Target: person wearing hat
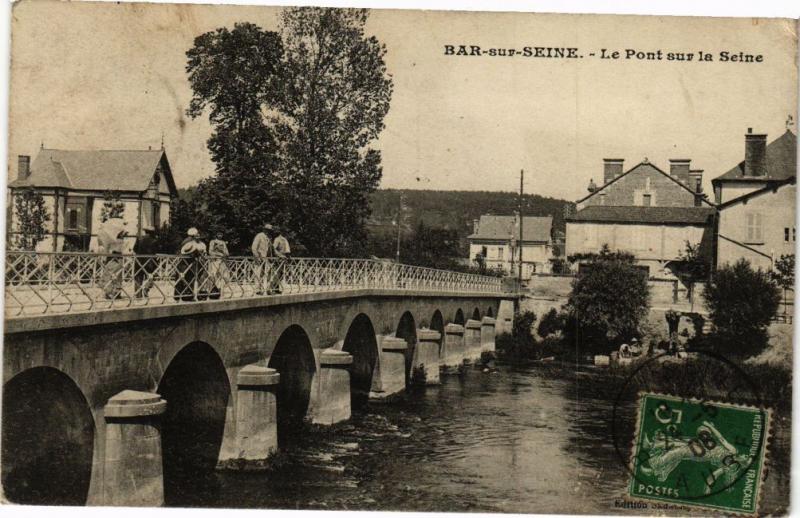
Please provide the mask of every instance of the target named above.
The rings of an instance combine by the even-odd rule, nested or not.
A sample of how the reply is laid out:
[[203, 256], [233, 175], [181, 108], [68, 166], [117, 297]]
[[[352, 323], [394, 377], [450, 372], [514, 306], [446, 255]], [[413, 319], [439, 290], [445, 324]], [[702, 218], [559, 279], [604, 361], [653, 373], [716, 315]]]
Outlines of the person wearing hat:
[[267, 284], [272, 284], [269, 280], [270, 276], [270, 266], [268, 260], [273, 254], [272, 240], [269, 235], [273, 230], [273, 225], [266, 223], [262, 225], [262, 231], [255, 235], [251, 248], [254, 257], [263, 264], [258, 265], [256, 284], [256, 295], [262, 295], [268, 289]]
[[196, 296], [199, 263], [197, 259], [205, 255], [206, 251], [206, 246], [200, 239], [199, 231], [194, 227], [188, 229], [186, 238], [182, 241], [179, 254], [183, 256], [187, 256], [178, 261], [177, 268], [177, 272], [178, 278], [175, 285], [175, 299], [185, 301], [195, 300]]

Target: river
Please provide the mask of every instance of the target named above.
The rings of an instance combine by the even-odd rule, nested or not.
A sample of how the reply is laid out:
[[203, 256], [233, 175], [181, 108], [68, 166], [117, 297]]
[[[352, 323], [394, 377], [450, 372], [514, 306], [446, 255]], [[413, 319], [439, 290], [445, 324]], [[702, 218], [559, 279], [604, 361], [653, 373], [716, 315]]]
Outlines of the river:
[[[593, 367], [555, 366], [510, 367], [501, 365], [494, 373], [471, 369], [461, 375], [443, 376], [441, 385], [420, 389], [391, 404], [374, 404], [347, 423], [327, 429], [308, 430], [293, 446], [285, 450], [272, 470], [241, 472], [217, 471], [195, 484], [196, 491], [168, 505], [222, 507], [385, 510], [471, 512], [643, 514], [613, 507], [625, 492], [629, 476], [612, 441], [610, 427], [614, 394], [605, 371]], [[761, 508], [762, 513], [785, 512], [788, 505], [789, 479], [789, 419], [777, 422]], [[632, 401], [619, 410], [622, 420], [633, 426], [635, 411]], [[630, 436], [620, 442], [629, 444]]]

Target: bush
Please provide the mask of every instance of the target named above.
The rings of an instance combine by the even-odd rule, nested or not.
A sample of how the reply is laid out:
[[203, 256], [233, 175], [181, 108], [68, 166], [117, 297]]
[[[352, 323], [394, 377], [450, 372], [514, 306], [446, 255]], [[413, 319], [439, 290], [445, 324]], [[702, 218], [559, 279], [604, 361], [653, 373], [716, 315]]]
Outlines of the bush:
[[555, 308], [551, 308], [544, 316], [540, 322], [537, 331], [538, 335], [542, 338], [545, 338], [561, 334], [564, 330], [566, 324], [567, 314], [558, 312]]
[[781, 297], [780, 290], [769, 274], [759, 269], [755, 271], [747, 260], [742, 259], [733, 265], [726, 265], [720, 268], [706, 285], [703, 294], [715, 331], [709, 342], [710, 346], [722, 354], [741, 357], [751, 356], [759, 353], [766, 347], [768, 338], [767, 328], [778, 309]]
[[523, 359], [534, 358], [536, 355], [536, 345], [532, 330], [536, 320], [536, 314], [528, 310], [515, 313], [511, 334], [504, 333], [497, 337], [495, 341], [497, 350], [504, 356], [513, 359]]
[[583, 264], [574, 282], [568, 301], [567, 308], [576, 325], [577, 345], [582, 352], [607, 354], [624, 342], [638, 335], [640, 325], [648, 315], [649, 297], [649, 289], [646, 272], [636, 266], [634, 256], [624, 252], [611, 252], [605, 245], [599, 254], [588, 255], [588, 264]]

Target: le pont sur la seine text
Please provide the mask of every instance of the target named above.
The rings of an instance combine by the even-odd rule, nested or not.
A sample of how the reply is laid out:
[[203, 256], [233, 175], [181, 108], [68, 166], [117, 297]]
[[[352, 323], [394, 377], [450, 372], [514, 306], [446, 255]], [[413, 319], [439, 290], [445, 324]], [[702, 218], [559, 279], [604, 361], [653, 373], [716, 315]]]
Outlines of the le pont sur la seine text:
[[495, 57], [509, 57], [555, 59], [577, 59], [590, 58], [608, 60], [650, 61], [710, 62], [747, 63], [761, 63], [765, 60], [762, 54], [755, 54], [739, 51], [731, 51], [727, 50], [712, 52], [701, 50], [691, 52], [687, 51], [665, 51], [660, 49], [652, 50], [627, 49], [617, 50], [604, 48], [599, 50], [585, 53], [575, 47], [548, 47], [526, 46], [517, 48], [497, 47], [490, 47], [468, 44], [447, 44], [443, 46], [444, 56], [478, 57], [482, 56]]

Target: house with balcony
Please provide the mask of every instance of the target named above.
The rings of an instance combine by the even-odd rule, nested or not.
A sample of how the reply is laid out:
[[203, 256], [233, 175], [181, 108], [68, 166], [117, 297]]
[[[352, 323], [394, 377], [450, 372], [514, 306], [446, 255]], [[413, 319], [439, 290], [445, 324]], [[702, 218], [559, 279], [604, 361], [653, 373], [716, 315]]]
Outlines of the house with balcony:
[[775, 260], [781, 256], [795, 253], [796, 237], [796, 194], [797, 136], [788, 129], [780, 137], [767, 144], [767, 134], [754, 133], [749, 128], [744, 137], [745, 143], [744, 160], [723, 174], [712, 180], [715, 198], [719, 208], [716, 250], [716, 266], [733, 263], [743, 258], [749, 261], [755, 268], [771, 269]]
[[522, 280], [530, 279], [533, 273], [549, 273], [552, 265], [550, 260], [553, 256], [552, 217], [525, 216], [522, 220], [522, 238], [520, 242], [520, 218], [516, 215], [496, 215], [486, 214], [473, 222], [473, 233], [468, 236], [469, 248], [469, 259], [473, 265], [477, 257], [482, 256], [487, 268], [498, 268], [511, 275], [517, 275], [519, 266], [521, 247], [522, 267]]
[[32, 188], [43, 196], [49, 217], [45, 239], [37, 244], [37, 252], [75, 251], [92, 251], [96, 249], [97, 230], [110, 211], [121, 218], [128, 233], [125, 243], [125, 251], [131, 251], [137, 237], [168, 223], [171, 201], [177, 197], [177, 191], [165, 150], [59, 150], [42, 148], [32, 163], [30, 156], [20, 155], [18, 159], [18, 178], [7, 185], [9, 190], [7, 224], [10, 242], [14, 243], [14, 234], [19, 232], [19, 214], [15, 214], [15, 199], [23, 190]]
[[577, 211], [566, 218], [566, 255], [577, 259], [580, 265], [582, 255], [597, 253], [605, 245], [614, 250], [626, 251], [634, 255], [639, 266], [646, 269], [650, 277], [675, 279], [687, 244], [699, 245], [700, 254], [710, 262], [713, 251], [713, 237], [715, 208], [702, 191], [702, 170], [692, 169], [690, 159], [671, 159], [669, 173], [645, 159], [625, 172], [623, 159], [604, 159], [603, 182], [599, 187], [592, 178], [589, 184], [588, 195], [576, 202]]

